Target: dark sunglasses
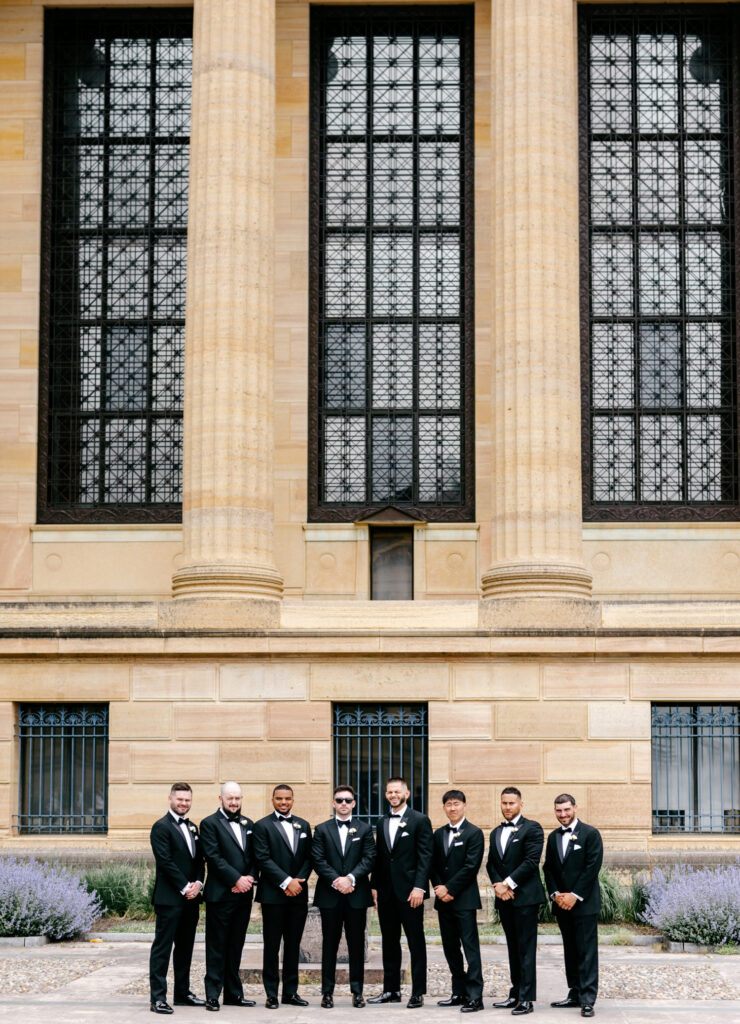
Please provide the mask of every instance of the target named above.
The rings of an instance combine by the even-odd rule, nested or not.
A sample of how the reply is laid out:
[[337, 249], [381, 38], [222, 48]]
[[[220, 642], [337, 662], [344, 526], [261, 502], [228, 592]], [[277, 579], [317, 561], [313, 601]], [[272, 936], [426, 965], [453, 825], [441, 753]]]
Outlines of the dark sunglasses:
[[344, 803], [349, 804], [353, 802], [354, 798], [352, 797], [335, 797], [334, 799], [335, 803]]

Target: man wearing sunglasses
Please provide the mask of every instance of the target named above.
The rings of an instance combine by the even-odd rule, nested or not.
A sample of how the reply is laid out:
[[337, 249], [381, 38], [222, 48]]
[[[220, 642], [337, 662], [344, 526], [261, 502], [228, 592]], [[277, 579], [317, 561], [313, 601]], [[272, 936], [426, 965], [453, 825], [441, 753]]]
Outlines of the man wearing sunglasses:
[[337, 787], [334, 792], [332, 818], [316, 827], [313, 838], [312, 861], [318, 877], [313, 904], [320, 909], [322, 925], [322, 1008], [333, 1008], [337, 953], [343, 927], [347, 938], [350, 985], [353, 1007], [365, 1007], [363, 995], [364, 973], [364, 945], [367, 909], [373, 902], [368, 876], [375, 862], [375, 846], [371, 826], [352, 816], [356, 803], [353, 787], [347, 785]]

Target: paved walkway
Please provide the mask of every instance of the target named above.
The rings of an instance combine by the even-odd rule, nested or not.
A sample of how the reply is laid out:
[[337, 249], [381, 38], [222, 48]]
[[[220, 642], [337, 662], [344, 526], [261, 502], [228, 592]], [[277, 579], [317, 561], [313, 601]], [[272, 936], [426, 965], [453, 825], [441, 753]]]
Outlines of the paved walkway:
[[[36, 1024], [78, 1024], [89, 1021], [113, 1024], [138, 1021], [152, 1022], [147, 995], [148, 944], [141, 942], [92, 944], [79, 942], [35, 948], [2, 948], [0, 958], [0, 1020]], [[635, 947], [601, 947], [601, 996], [597, 1005], [597, 1019], [607, 1024], [668, 1024], [698, 1022], [702, 1024], [740, 1024], [740, 956], [681, 954], [658, 954]], [[260, 986], [247, 986], [259, 1003], [255, 1009], [221, 1007], [218, 1024], [249, 1021], [253, 1024], [338, 1024], [349, 1020], [371, 1024], [399, 1024], [425, 1020], [430, 1013], [438, 1024], [460, 1019], [455, 1009], [438, 1008], [435, 1001], [446, 992], [447, 976], [439, 947], [430, 947], [430, 991], [423, 1011], [415, 1018], [404, 1006], [368, 1006], [361, 1015], [350, 1006], [346, 986], [338, 987], [331, 1016], [320, 1008], [318, 989], [310, 985], [301, 989], [312, 1005], [304, 1009], [281, 1006], [278, 1012], [265, 1010]], [[561, 948], [544, 946], [538, 952], [539, 999], [533, 1020], [563, 1024], [581, 1019], [578, 1010], [551, 1010], [548, 1002], [566, 995]], [[502, 946], [486, 946], [483, 951], [486, 974], [485, 1013], [504, 1023], [511, 1015], [489, 1010], [493, 998], [505, 997], [506, 951]], [[204, 1020], [204, 1010], [177, 1007], [172, 1024]], [[193, 988], [202, 995], [203, 949], [196, 946], [193, 975]], [[253, 966], [260, 949], [246, 949], [244, 966]], [[371, 965], [377, 965], [380, 950], [374, 941], [371, 950]], [[366, 996], [377, 990], [377, 985], [367, 986]], [[491, 1020], [488, 1015], [473, 1020]]]

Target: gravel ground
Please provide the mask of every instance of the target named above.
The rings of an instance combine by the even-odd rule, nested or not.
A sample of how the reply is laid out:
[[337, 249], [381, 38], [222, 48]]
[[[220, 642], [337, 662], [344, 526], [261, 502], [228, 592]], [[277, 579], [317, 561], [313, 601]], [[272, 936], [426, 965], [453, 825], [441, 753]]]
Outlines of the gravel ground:
[[49, 957], [31, 959], [12, 956], [0, 959], [0, 992], [5, 994], [47, 991], [57, 989], [76, 979], [105, 967], [112, 966], [116, 963], [116, 959], [86, 958], [66, 956], [57, 958]]
[[640, 965], [633, 963], [628, 965], [601, 964], [599, 978], [599, 998], [633, 999], [720, 1000], [740, 1000], [740, 993], [723, 979], [718, 972], [709, 966], [659, 964], [655, 965]]

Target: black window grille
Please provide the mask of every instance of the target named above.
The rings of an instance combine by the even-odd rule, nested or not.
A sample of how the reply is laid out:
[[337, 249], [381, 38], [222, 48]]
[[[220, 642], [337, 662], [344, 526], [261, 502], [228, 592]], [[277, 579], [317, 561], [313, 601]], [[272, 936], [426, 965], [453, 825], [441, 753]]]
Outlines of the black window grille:
[[715, 705], [673, 705], [652, 707], [652, 772], [653, 832], [701, 832], [740, 833], [740, 707]]
[[41, 320], [42, 345], [40, 383], [39, 520], [43, 522], [176, 520], [180, 518], [186, 241], [192, 47], [192, 11], [136, 11], [117, 12], [49, 11], [46, 16], [43, 294]]
[[333, 710], [334, 775], [335, 785], [349, 783], [356, 791], [358, 803], [354, 812], [361, 820], [374, 824], [376, 819], [388, 809], [384, 797], [386, 779], [393, 776], [401, 776], [407, 780], [411, 794], [409, 804], [416, 810], [426, 813], [428, 712], [426, 704], [336, 704]]
[[464, 520], [473, 518], [472, 372], [472, 22], [470, 8], [398, 9], [363, 7], [312, 10], [311, 315], [309, 518], [315, 520], [352, 520], [391, 503], [425, 519]]
[[737, 285], [735, 251], [737, 136], [736, 15], [726, 6], [614, 7], [581, 9], [582, 308], [584, 385], [583, 416], [584, 516], [588, 519], [738, 519], [738, 421], [735, 295]]
[[107, 831], [108, 709], [106, 705], [20, 705], [17, 729], [19, 744], [19, 812], [17, 822], [19, 832], [29, 834], [54, 833], [98, 833]]

